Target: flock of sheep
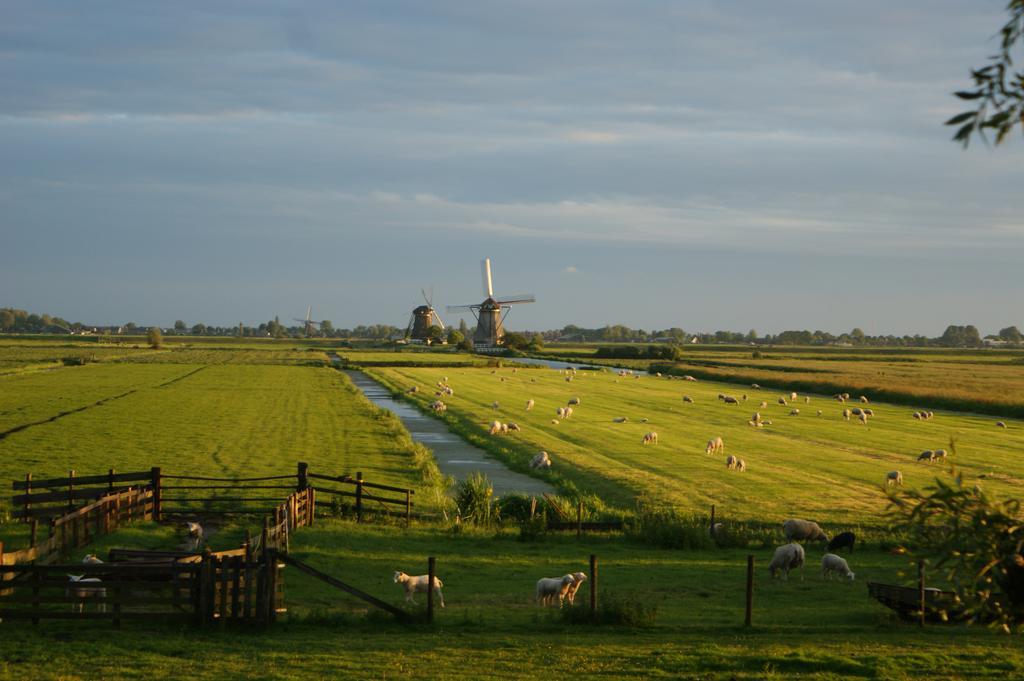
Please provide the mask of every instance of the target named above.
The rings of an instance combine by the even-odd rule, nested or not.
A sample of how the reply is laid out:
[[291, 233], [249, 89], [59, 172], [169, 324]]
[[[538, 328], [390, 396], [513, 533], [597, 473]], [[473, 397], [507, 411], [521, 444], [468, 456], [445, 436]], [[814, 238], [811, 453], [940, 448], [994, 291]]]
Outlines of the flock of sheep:
[[[560, 609], [567, 600], [570, 606], [574, 605], [576, 593], [587, 578], [584, 572], [567, 573], [563, 577], [541, 578], [536, 582], [535, 591], [535, 597], [537, 605], [542, 607], [553, 606], [557, 603]], [[400, 585], [404, 591], [406, 602], [415, 604], [413, 597], [416, 593], [425, 593], [429, 590], [430, 579], [429, 575], [411, 576], [401, 571], [395, 571], [393, 577], [393, 582]], [[444, 609], [445, 605], [442, 591], [443, 583], [441, 579], [435, 575], [433, 581], [433, 590], [439, 600], [440, 607]]]
[[856, 577], [846, 560], [833, 552], [846, 547], [852, 552], [856, 536], [851, 532], [845, 532], [838, 535], [830, 541], [825, 533], [816, 522], [790, 518], [783, 523], [783, 531], [788, 543], [776, 548], [768, 568], [773, 579], [781, 573], [786, 580], [791, 570], [800, 568], [802, 578], [805, 559], [805, 548], [798, 542], [805, 541], [814, 541], [827, 542], [821, 563], [822, 577], [831, 579], [836, 575], [851, 581]]

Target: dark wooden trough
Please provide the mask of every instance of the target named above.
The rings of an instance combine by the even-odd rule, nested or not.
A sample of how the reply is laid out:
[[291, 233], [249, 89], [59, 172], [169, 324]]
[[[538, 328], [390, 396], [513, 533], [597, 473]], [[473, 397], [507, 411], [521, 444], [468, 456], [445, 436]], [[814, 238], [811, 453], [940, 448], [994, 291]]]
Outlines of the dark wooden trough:
[[[867, 583], [869, 595], [896, 612], [900, 619], [907, 621], [920, 621], [921, 595], [918, 587], [910, 587], [872, 582]], [[924, 602], [925, 620], [934, 622], [956, 621], [963, 618], [963, 607], [957, 603], [956, 593], [927, 587], [924, 592]]]

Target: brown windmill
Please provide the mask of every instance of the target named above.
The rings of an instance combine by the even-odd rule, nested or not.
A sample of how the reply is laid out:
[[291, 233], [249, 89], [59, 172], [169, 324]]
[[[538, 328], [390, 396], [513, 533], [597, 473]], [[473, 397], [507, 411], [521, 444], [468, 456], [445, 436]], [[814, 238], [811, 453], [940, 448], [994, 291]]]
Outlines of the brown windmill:
[[430, 330], [431, 326], [438, 326], [443, 332], [446, 328], [444, 323], [433, 307], [433, 287], [429, 295], [421, 288], [421, 293], [426, 305], [421, 305], [413, 309], [404, 337], [417, 341], [428, 342], [431, 337]]
[[468, 309], [473, 314], [477, 321], [476, 331], [473, 336], [473, 343], [475, 348], [481, 349], [501, 347], [504, 336], [503, 322], [513, 304], [535, 303], [535, 296], [531, 294], [513, 296], [495, 297], [493, 293], [490, 259], [488, 258], [481, 262], [482, 267], [483, 287], [485, 299], [482, 303], [473, 305], [451, 306], [446, 307], [448, 313]]

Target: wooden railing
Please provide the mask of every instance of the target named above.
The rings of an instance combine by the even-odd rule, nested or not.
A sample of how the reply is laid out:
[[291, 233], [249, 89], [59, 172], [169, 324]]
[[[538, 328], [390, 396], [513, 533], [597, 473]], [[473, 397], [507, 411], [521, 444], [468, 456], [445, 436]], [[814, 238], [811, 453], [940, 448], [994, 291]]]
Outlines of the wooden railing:
[[[357, 472], [355, 479], [348, 475], [342, 476], [330, 476], [313, 473], [308, 473], [308, 478], [346, 485], [352, 485], [352, 491], [348, 491], [331, 488], [321, 485], [316, 485], [317, 489], [322, 493], [340, 497], [353, 498], [357, 521], [361, 522], [368, 502], [377, 504], [381, 507], [376, 511], [391, 515], [405, 516], [407, 527], [411, 521], [413, 505], [412, 497], [416, 492], [410, 489], [369, 482], [363, 479], [362, 472]], [[366, 493], [366, 489], [396, 492], [404, 496], [397, 498], [375, 495]], [[401, 507], [403, 511], [396, 512], [386, 507], [395, 506]]]

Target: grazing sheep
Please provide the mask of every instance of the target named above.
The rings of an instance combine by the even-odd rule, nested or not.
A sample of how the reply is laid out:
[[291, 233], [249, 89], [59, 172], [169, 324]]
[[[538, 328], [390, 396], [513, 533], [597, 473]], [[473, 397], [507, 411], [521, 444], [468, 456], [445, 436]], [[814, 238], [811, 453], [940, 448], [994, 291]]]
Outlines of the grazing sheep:
[[715, 454], [724, 453], [724, 444], [723, 440], [720, 436], [711, 439], [707, 442], [706, 449], [706, 454]]
[[789, 414], [791, 416], [796, 416], [800, 414], [800, 410], [799, 408], [795, 408], [791, 410]]
[[682, 400], [686, 403], [694, 403], [694, 401], [692, 397], [688, 396], [683, 396]]
[[521, 429], [519, 425], [515, 423], [508, 423], [507, 426], [507, 430], [510, 432], [517, 432], [521, 431]]
[[778, 400], [778, 404], [783, 406], [787, 406], [787, 401], [785, 397], [779, 397]]
[[850, 398], [850, 394], [848, 393], [842, 393], [842, 396], [844, 400], [849, 400]]
[[624, 423], [628, 420], [627, 417], [616, 417], [612, 419], [613, 424], [614, 423]]
[[648, 423], [649, 419], [645, 417], [640, 419], [640, 423]]
[[709, 529], [709, 533], [713, 538], [717, 534], [722, 531], [724, 527], [724, 523], [718, 522], [712, 525]]
[[851, 416], [851, 412], [848, 408], [843, 410], [842, 414], [845, 420], [849, 421]]
[[717, 396], [717, 399], [722, 400], [726, 399], [725, 398], [725, 395], [721, 393], [720, 392]]
[[735, 397], [729, 396], [725, 396], [723, 400], [725, 404], [738, 404], [739, 402]]
[[559, 424], [559, 420], [555, 419], [552, 419], [551, 422], [552, 425], [557, 425]]
[[823, 413], [822, 410], [818, 409], [816, 415], [819, 417], [821, 417]]
[[833, 553], [826, 553], [822, 559], [822, 577], [832, 580], [834, 573], [851, 581], [854, 581], [855, 576], [845, 559]]
[[745, 472], [746, 468], [745, 461], [741, 458], [737, 460], [736, 469], [737, 472]]
[[934, 451], [934, 460], [945, 460], [948, 454], [948, 452], [944, 449], [938, 449]]
[[790, 399], [792, 401], [796, 401], [798, 398], [798, 394], [795, 392], [791, 392]]
[[561, 419], [561, 418], [565, 418], [566, 408], [564, 407], [558, 407], [556, 410], [556, 416]]
[[579, 397], [573, 397], [568, 400], [568, 405], [571, 406], [576, 406], [580, 405], [581, 402]]
[[900, 471], [891, 471], [886, 474], [886, 486], [903, 486], [903, 480], [902, 475]]
[[574, 582], [570, 587], [566, 595], [568, 601], [570, 606], [574, 605], [575, 596], [580, 587], [587, 578], [586, 574], [582, 572], [571, 573], [574, 578]]
[[103, 564], [104, 562], [99, 557], [94, 554], [88, 554], [83, 558], [82, 563], [85, 564]]
[[818, 524], [812, 521], [808, 521], [799, 519], [788, 519], [783, 524], [784, 537], [790, 542], [805, 541], [828, 541], [828, 537]]
[[853, 551], [856, 538], [854, 533], [849, 531], [845, 531], [838, 534], [826, 545], [826, 551], [833, 554], [841, 548], [848, 548], [851, 552]]
[[445, 412], [447, 408], [446, 404], [439, 400], [435, 400], [437, 401], [432, 402], [429, 406], [432, 410], [438, 413]]
[[862, 395], [859, 398], [861, 403], [865, 404], [869, 404], [869, 400], [866, 396]]
[[489, 435], [496, 435], [501, 433], [503, 424], [499, 421], [494, 421], [490, 424], [489, 431]]
[[1001, 421], [997, 421], [995, 425], [996, 425], [996, 427], [1004, 428], [1008, 428], [1007, 427], [1005, 423]]
[[411, 386], [406, 392], [410, 394], [414, 394], [419, 392], [419, 387], [417, 386]]
[[491, 406], [494, 410], [500, 409], [500, 404], [498, 401], [494, 401]]
[[[105, 587], [99, 585], [103, 584], [100, 579], [95, 577], [86, 577], [83, 575], [69, 575], [69, 583], [66, 589], [65, 596], [78, 599], [77, 603], [72, 603], [72, 612], [76, 611], [80, 613], [84, 612], [84, 600], [90, 598], [105, 599], [107, 595]], [[106, 612], [106, 603], [101, 601], [98, 605], [100, 612]]]
[[933, 450], [925, 450], [917, 457], [917, 461], [923, 461], [932, 462], [935, 458], [935, 454]]
[[761, 414], [759, 412], [755, 412], [751, 418], [751, 420], [755, 423], [760, 423], [762, 420]]
[[811, 400], [810, 396], [805, 396], [804, 400], [805, 402], [805, 404], [809, 404]]
[[[772, 578], [776, 578], [778, 572], [782, 571], [785, 579], [788, 580], [788, 575], [790, 570], [803, 567], [805, 560], [805, 553], [803, 548], [800, 544], [794, 543], [790, 543], [778, 547], [775, 551], [772, 559], [768, 567]], [[803, 578], [803, 573], [801, 570], [801, 581]]]
[[186, 522], [187, 530], [187, 550], [192, 551], [198, 551], [203, 542], [204, 536], [204, 530], [200, 523], [196, 522]]
[[654, 431], [646, 433], [643, 437], [642, 444], [646, 445], [649, 444], [658, 444], [658, 434]]
[[851, 413], [856, 416], [860, 416], [863, 412], [864, 413], [862, 409], [858, 407], [856, 407], [851, 409]]
[[542, 451], [533, 457], [530, 463], [530, 468], [535, 469], [551, 468], [552, 463], [547, 452], [546, 451]]
[[535, 405], [535, 400], [531, 399], [527, 401], [526, 406], [526, 411], [528, 411], [532, 410]]
[[750, 386], [754, 389], [760, 389], [760, 385], [756, 383], [754, 383]]
[[729, 455], [726, 459], [726, 463], [727, 469], [731, 470], [735, 468], [738, 462], [737, 458], [733, 455]]
[[[394, 583], [402, 585], [404, 589], [406, 602], [414, 603], [413, 596], [416, 593], [425, 593], [428, 589], [429, 579], [429, 575], [410, 576], [405, 573], [400, 571], [395, 571], [393, 578]], [[439, 599], [439, 604], [441, 608], [445, 607], [443, 595], [441, 590], [443, 583], [441, 579], [435, 575], [433, 582], [433, 588], [435, 593]]]
[[872, 409], [863, 409], [863, 412], [865, 415], [873, 417], [874, 413]]
[[536, 597], [538, 605], [543, 607], [553, 605], [557, 597], [559, 607], [562, 607], [563, 602], [568, 594], [569, 590], [575, 583], [576, 579], [572, 573], [559, 578], [542, 578], [537, 581], [536, 586]]
[[683, 380], [696, 382], [698, 379], [690, 375], [686, 375], [682, 376]]
[[759, 407], [761, 409], [763, 409], [767, 408], [768, 404], [768, 402], [766, 401], [761, 401]]
[[913, 418], [916, 420], [920, 420], [922, 417], [921, 413], [916, 411], [913, 414]]
[[867, 414], [866, 414], [862, 412], [858, 417], [859, 422], [863, 425], [867, 425], [868, 418]]

